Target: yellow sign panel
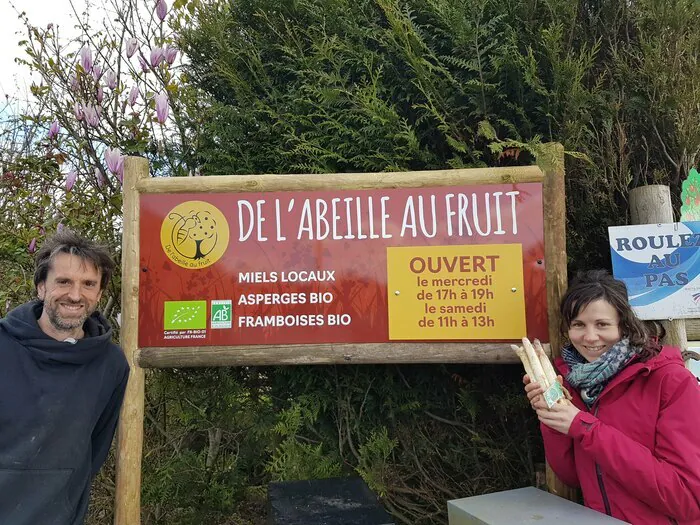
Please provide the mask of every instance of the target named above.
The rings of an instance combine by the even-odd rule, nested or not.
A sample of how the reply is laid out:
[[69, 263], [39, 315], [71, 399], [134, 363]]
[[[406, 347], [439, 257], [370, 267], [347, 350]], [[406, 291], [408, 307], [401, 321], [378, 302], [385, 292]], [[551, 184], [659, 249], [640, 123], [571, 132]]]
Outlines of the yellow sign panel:
[[519, 339], [526, 335], [525, 306], [523, 288], [522, 248], [520, 244], [487, 245], [387, 247], [389, 340], [480, 340]]

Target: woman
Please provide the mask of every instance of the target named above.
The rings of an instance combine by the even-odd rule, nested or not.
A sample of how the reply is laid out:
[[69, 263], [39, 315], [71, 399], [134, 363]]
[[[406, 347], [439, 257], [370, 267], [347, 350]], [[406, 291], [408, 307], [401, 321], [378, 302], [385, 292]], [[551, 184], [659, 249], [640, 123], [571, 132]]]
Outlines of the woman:
[[524, 377], [526, 394], [541, 423], [546, 459], [556, 475], [567, 485], [581, 487], [586, 506], [632, 524], [700, 524], [700, 387], [696, 379], [684, 366], [679, 349], [672, 347], [661, 347], [657, 339], [649, 336], [644, 325], [634, 314], [629, 304], [625, 285], [603, 271], [591, 271], [582, 275], [570, 286], [561, 303], [562, 324], [569, 340], [555, 364], [573, 398], [572, 405], [557, 404], [549, 410], [543, 399], [541, 386]]

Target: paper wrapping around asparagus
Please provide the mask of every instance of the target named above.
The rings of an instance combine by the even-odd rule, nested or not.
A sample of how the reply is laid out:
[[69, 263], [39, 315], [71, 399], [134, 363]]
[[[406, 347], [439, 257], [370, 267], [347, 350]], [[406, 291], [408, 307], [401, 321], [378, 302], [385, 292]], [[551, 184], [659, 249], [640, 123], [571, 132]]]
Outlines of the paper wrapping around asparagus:
[[571, 397], [568, 391], [560, 385], [557, 379], [557, 375], [539, 340], [535, 339], [533, 345], [527, 337], [522, 338], [523, 346], [511, 345], [511, 348], [516, 352], [522, 363], [526, 373], [532, 381], [539, 383], [545, 391], [545, 398], [550, 406], [553, 404], [548, 400], [558, 398], [555, 402], [560, 403], [570, 404]]

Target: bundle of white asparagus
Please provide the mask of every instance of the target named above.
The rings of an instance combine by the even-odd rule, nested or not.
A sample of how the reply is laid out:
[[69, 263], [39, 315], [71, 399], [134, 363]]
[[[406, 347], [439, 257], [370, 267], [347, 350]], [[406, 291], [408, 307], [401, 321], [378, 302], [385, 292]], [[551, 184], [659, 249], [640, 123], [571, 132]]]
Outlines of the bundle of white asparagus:
[[555, 403], [570, 404], [571, 397], [568, 391], [560, 385], [557, 379], [555, 371], [539, 340], [535, 339], [534, 344], [530, 342], [528, 338], [522, 337], [523, 346], [519, 347], [515, 345], [510, 345], [519, 357], [530, 380], [539, 383], [545, 391], [545, 400], [550, 407]]

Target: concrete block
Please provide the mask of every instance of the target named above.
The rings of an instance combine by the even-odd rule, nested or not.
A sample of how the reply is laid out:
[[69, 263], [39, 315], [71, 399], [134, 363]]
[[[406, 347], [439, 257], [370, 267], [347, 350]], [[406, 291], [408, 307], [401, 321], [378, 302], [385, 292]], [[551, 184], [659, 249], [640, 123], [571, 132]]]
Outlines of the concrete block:
[[566, 523], [578, 525], [613, 525], [626, 523], [578, 504], [533, 487], [512, 490], [448, 501], [448, 525], [524, 525], [528, 524], [551, 525]]

